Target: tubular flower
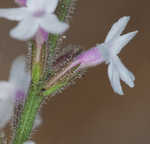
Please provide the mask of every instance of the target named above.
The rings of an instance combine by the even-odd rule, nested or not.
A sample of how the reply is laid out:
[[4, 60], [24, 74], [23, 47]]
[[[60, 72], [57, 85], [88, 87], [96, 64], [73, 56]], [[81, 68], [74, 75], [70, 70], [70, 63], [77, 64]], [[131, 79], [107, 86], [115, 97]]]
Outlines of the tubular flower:
[[16, 101], [16, 98], [18, 101], [18, 95], [20, 98], [20, 94], [18, 94], [19, 91], [25, 95], [29, 86], [30, 82], [30, 73], [25, 71], [25, 64], [24, 57], [19, 57], [13, 62], [12, 67], [10, 73], [9, 81], [0, 81], [0, 129], [2, 129], [9, 121], [13, 115], [15, 105]]
[[122, 35], [121, 34], [125, 28], [130, 18], [131, 17], [124, 17], [120, 18], [116, 23], [115, 22], [107, 35], [105, 40], [104, 43], [100, 44], [99, 44], [95, 47], [88, 50], [82, 53], [73, 60], [72, 66], [74, 66], [78, 64], [80, 64], [79, 69], [89, 67], [95, 66], [104, 62], [107, 64], [108, 64], [108, 76], [112, 87], [114, 91], [115, 92], [121, 95], [123, 95], [122, 86], [121, 88], [120, 80], [124, 81], [125, 83], [131, 87], [134, 87], [134, 82], [135, 78], [133, 74], [125, 67], [119, 58], [118, 55], [124, 46], [126, 46], [129, 42], [137, 33], [137, 31], [132, 32]]
[[0, 9], [0, 17], [5, 18], [10, 20], [19, 21], [19, 23], [15, 28], [10, 31], [10, 36], [12, 36], [14, 38], [21, 40], [27, 40], [35, 36], [39, 29], [43, 29], [44, 31], [48, 33], [59, 34], [63, 33], [69, 27], [68, 24], [59, 21], [57, 17], [54, 13], [58, 3], [58, 0], [27, 0], [26, 5], [19, 8], [12, 8], [4, 9]]

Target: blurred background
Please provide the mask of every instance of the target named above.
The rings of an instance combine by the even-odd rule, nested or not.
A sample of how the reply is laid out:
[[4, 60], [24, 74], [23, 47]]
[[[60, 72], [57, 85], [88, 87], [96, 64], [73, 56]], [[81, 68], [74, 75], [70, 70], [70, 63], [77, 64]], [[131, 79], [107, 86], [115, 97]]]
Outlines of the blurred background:
[[[97, 43], [103, 42], [106, 35], [112, 24], [122, 16], [131, 16], [131, 20], [125, 32], [131, 32], [129, 31], [139, 30], [138, 34], [135, 38], [121, 53], [121, 58], [125, 65], [136, 75], [135, 88], [131, 89], [127, 87], [123, 84], [123, 87], [125, 94], [124, 96], [118, 96], [113, 92], [108, 79], [107, 72], [107, 66], [103, 64], [95, 68], [89, 70], [85, 76], [79, 81], [68, 89], [62, 94], [55, 97], [45, 105], [42, 110], [43, 122], [42, 126], [33, 134], [33, 139], [39, 144], [133, 144], [150, 143], [150, 66], [150, 49], [149, 45], [150, 39], [150, 20], [149, 16], [150, 10], [150, 1], [146, 0], [78, 0], [76, 12], [72, 20], [70, 30], [67, 35], [66, 44], [78, 44], [87, 49], [93, 46]], [[9, 30], [17, 24], [6, 20], [0, 19], [0, 68], [1, 66], [0, 79], [4, 80], [8, 79], [9, 70], [12, 61], [15, 57], [27, 53], [26, 43], [11, 39], [8, 34]], [[15, 7], [14, 0], [4, 0], [0, 2], [0, 8]]]

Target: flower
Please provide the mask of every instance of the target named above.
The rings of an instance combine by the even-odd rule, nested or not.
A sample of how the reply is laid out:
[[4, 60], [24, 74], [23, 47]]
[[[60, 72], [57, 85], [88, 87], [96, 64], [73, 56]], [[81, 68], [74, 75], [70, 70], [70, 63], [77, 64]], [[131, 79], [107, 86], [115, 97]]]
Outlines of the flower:
[[28, 89], [30, 82], [31, 76], [30, 78], [30, 73], [25, 71], [25, 64], [24, 57], [18, 57], [13, 63], [11, 68], [9, 80], [7, 81], [0, 81], [0, 129], [2, 129], [9, 121], [13, 115], [14, 110], [16, 102], [16, 99], [18, 99], [18, 91], [22, 92], [21, 94], [23, 93], [25, 95]]
[[[26, 68], [25, 58], [24, 56], [20, 56], [18, 57], [13, 61], [10, 72], [9, 79], [9, 83], [12, 83], [17, 89], [16, 97], [17, 96], [19, 96], [19, 94], [22, 95], [26, 95], [28, 91], [31, 79], [31, 75], [29, 70], [28, 72]], [[17, 97], [16, 98], [17, 100]]]
[[15, 28], [10, 31], [10, 36], [12, 36], [14, 38], [21, 40], [27, 40], [35, 36], [39, 29], [41, 28], [46, 32], [54, 34], [60, 34], [64, 32], [69, 27], [68, 24], [59, 21], [57, 17], [54, 13], [58, 3], [58, 0], [27, 0], [26, 5], [19, 8], [12, 8], [4, 9], [0, 9], [0, 17], [2, 17], [10, 20], [19, 21], [19, 23]]
[[126, 46], [129, 42], [137, 33], [137, 31], [132, 32], [122, 35], [121, 34], [125, 28], [130, 18], [131, 17], [126, 16], [121, 18], [115, 23], [113, 25], [105, 39], [104, 43], [100, 44], [99, 44], [95, 47], [88, 50], [82, 53], [73, 60], [72, 66], [76, 66], [76, 65], [80, 64], [79, 69], [89, 67], [95, 66], [104, 62], [107, 64], [108, 64], [108, 76], [112, 87], [114, 91], [115, 92], [121, 95], [123, 95], [122, 86], [121, 88], [120, 80], [124, 81], [125, 83], [131, 87], [134, 87], [134, 82], [135, 78], [133, 74], [125, 67], [119, 58], [118, 55], [124, 46]]
[[25, 57], [21, 56], [20, 56], [14, 60], [12, 64], [9, 77], [9, 81], [8, 82], [14, 85], [15, 89], [15, 98], [14, 98], [15, 100], [16, 108], [18, 104], [23, 103], [26, 97], [29, 87], [31, 79], [31, 75], [29, 71], [26, 70], [26, 68]]
[[4, 128], [5, 126], [9, 121], [13, 114], [13, 112], [15, 104], [15, 97], [14, 99], [15, 93], [14, 86], [11, 84], [7, 82], [3, 81], [1, 81], [0, 84], [0, 129]]

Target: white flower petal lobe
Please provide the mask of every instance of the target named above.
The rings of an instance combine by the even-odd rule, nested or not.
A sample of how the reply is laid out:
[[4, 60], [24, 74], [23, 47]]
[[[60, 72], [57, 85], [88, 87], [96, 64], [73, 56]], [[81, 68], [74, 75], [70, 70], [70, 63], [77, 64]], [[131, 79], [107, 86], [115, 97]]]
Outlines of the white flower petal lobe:
[[55, 10], [58, 4], [58, 1], [60, 0], [46, 0], [46, 5], [45, 3], [46, 7], [46, 11], [49, 13], [54, 13]]
[[47, 15], [49, 14], [45, 15], [46, 16], [42, 18], [40, 22], [40, 26], [46, 31], [54, 34], [60, 34], [66, 31], [68, 28], [69, 27], [68, 24], [64, 23], [65, 22], [60, 22], [56, 16], [54, 15]]
[[5, 81], [1, 81], [0, 84], [0, 129], [4, 128], [9, 121], [13, 115], [15, 104], [15, 89], [12, 83], [11, 85], [10, 83]]
[[122, 87], [121, 87], [119, 74], [117, 70], [115, 68], [113, 64], [111, 64], [113, 63], [109, 64], [108, 69], [108, 76], [112, 87], [115, 93], [122, 95], [123, 95]]
[[124, 47], [135, 37], [138, 32], [139, 31], [133, 31], [135, 32], [131, 32], [123, 35], [117, 38], [115, 38], [117, 39], [112, 42], [113, 44], [112, 43], [113, 47], [114, 48], [112, 48], [117, 56], [117, 54], [119, 54], [123, 47]]
[[39, 25], [35, 19], [35, 18], [29, 16], [27, 17], [18, 24], [15, 28], [10, 31], [10, 36], [19, 40], [27, 40], [33, 37], [36, 33], [39, 27]]
[[14, 8], [0, 9], [0, 17], [5, 18], [10, 20], [19, 21], [23, 19], [28, 13], [27, 8], [23, 7], [21, 8]]
[[119, 36], [121, 36], [119, 35], [123, 32], [127, 25], [129, 20], [130, 20], [130, 17], [129, 16], [125, 16], [121, 18], [115, 23], [113, 25], [106, 37], [105, 42], [107, 42], [114, 39], [115, 38]]
[[30, 84], [31, 79], [31, 75], [30, 71], [27, 71], [26, 67], [25, 58], [24, 56], [20, 56], [18, 57], [13, 61], [10, 72], [9, 81], [11, 84], [12, 82], [14, 86], [15, 85], [17, 89], [19, 89], [25, 91], [25, 93], [27, 92]]

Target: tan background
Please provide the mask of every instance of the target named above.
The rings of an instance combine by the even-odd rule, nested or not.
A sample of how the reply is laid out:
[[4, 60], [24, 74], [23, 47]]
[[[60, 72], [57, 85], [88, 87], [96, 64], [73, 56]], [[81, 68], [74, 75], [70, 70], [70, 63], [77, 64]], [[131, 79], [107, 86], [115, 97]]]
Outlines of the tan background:
[[[129, 89], [124, 85], [125, 96], [121, 97], [113, 93], [109, 83], [106, 71], [106, 66], [102, 65], [89, 70], [85, 77], [78, 81], [76, 85], [67, 90], [60, 96], [55, 97], [44, 106], [43, 114], [44, 122], [41, 128], [35, 132], [34, 140], [39, 144], [133, 144], [150, 143], [150, 74], [150, 46], [149, 48], [150, 40], [150, 20], [149, 16], [150, 10], [150, 2], [147, 0], [79, 0], [76, 13], [73, 19], [67, 42], [69, 44], [79, 44], [87, 48], [89, 48], [97, 43], [102, 42], [111, 25], [120, 17], [126, 15], [130, 15], [132, 18], [126, 30], [126, 32], [132, 31], [138, 29], [140, 32], [134, 40], [122, 51], [121, 56], [123, 61], [134, 73], [136, 77], [136, 87], [133, 89]], [[22, 42], [11, 39], [8, 35], [8, 31], [16, 24], [2, 19], [0, 21], [0, 64], [1, 70], [0, 75], [0, 79], [3, 80], [7, 79], [11, 61], [17, 56], [26, 52], [26, 45]], [[4, 0], [0, 2], [0, 7], [4, 8], [14, 6], [13, 0]]]

